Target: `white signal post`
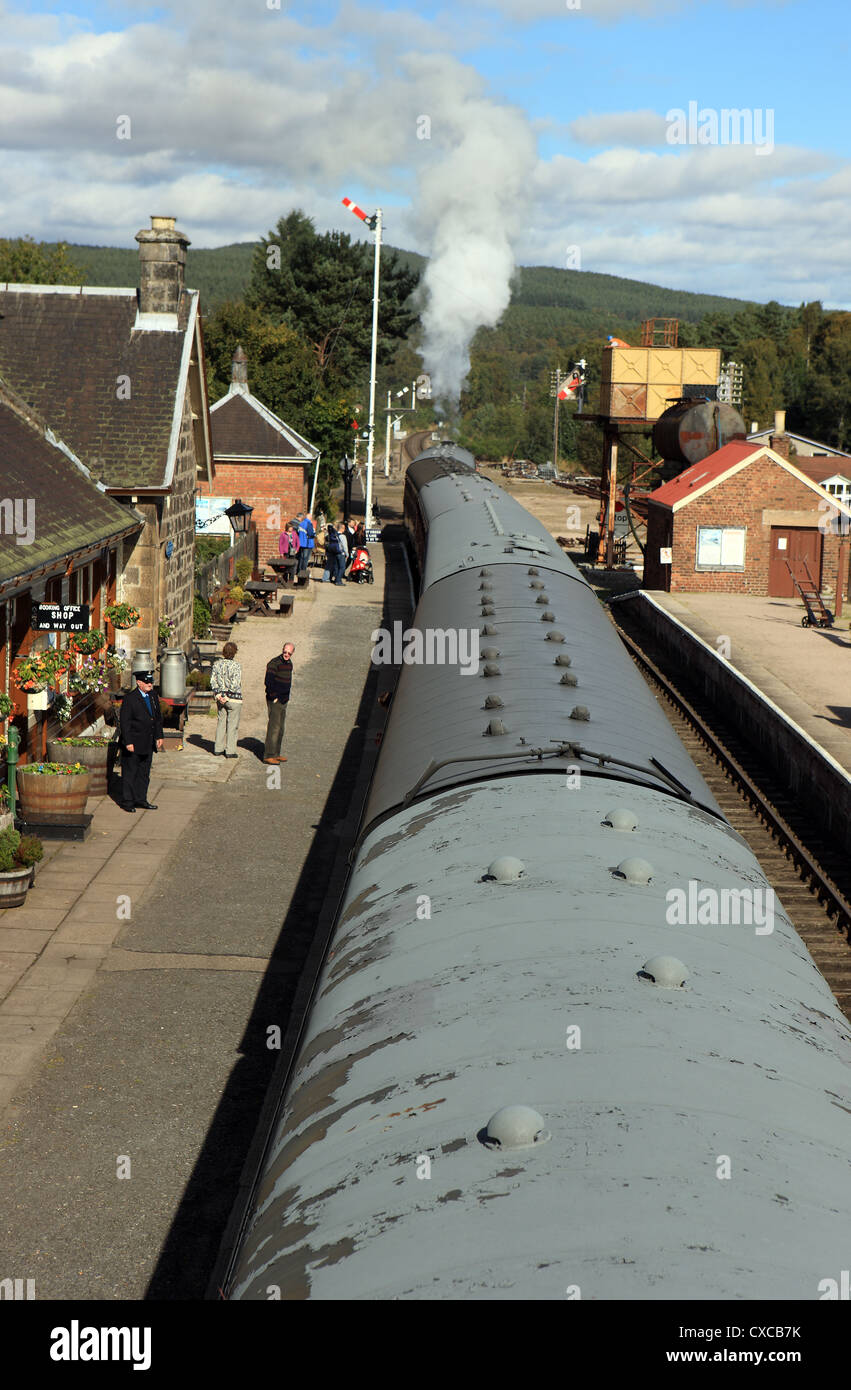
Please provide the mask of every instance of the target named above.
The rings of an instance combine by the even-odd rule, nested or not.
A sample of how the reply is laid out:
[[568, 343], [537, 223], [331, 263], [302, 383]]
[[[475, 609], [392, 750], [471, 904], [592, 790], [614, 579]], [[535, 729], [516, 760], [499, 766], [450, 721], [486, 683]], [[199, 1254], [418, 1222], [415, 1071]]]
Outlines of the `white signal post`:
[[371, 528], [374, 523], [372, 508], [373, 459], [374, 447], [376, 376], [381, 236], [382, 230], [382, 209], [378, 208], [374, 214], [368, 215], [350, 199], [344, 197], [343, 204], [375, 232], [375, 252], [370, 387], [368, 431], [368, 446], [366, 470], [366, 486], [364, 523], [366, 528]]

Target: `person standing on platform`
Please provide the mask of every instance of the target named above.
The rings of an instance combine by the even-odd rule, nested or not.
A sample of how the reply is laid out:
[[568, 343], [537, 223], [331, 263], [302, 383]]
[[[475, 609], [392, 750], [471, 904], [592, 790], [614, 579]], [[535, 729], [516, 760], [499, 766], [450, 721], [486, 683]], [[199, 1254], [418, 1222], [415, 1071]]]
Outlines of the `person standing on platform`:
[[305, 514], [298, 521], [298, 535], [299, 545], [297, 574], [300, 578], [307, 574], [315, 545], [316, 532], [312, 521], [309, 515]]
[[237, 735], [242, 709], [242, 677], [241, 664], [235, 660], [238, 649], [235, 643], [228, 642], [224, 645], [222, 657], [214, 663], [211, 674], [210, 687], [215, 696], [218, 713], [218, 719], [214, 751], [215, 755], [233, 759], [237, 757]]
[[284, 643], [281, 655], [274, 658], [267, 665], [265, 676], [265, 687], [268, 717], [264, 751], [264, 763], [278, 764], [287, 760], [280, 752], [285, 726], [287, 704], [290, 698], [293, 673], [292, 659], [295, 648], [293, 642]]
[[122, 809], [132, 813], [137, 809], [158, 809], [147, 799], [154, 746], [160, 752], [163, 746], [163, 728], [159, 700], [153, 693], [154, 671], [135, 672], [136, 687], [123, 700], [120, 713], [120, 737], [122, 745]]
[[332, 578], [339, 587], [342, 583], [349, 557], [349, 542], [344, 523], [341, 518], [337, 529], [338, 549], [336, 557], [336, 565]]

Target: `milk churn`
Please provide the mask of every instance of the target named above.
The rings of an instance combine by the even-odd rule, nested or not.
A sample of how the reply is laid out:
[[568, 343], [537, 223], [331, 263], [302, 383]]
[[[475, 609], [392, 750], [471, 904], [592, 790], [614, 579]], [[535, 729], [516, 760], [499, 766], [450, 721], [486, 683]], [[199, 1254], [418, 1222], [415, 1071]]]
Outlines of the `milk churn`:
[[134, 676], [137, 671], [153, 671], [156, 664], [152, 657], [151, 649], [137, 649], [133, 655], [131, 669]]
[[185, 696], [186, 690], [187, 665], [185, 655], [181, 649], [168, 649], [162, 660], [160, 670], [160, 695], [165, 698], [181, 700]]

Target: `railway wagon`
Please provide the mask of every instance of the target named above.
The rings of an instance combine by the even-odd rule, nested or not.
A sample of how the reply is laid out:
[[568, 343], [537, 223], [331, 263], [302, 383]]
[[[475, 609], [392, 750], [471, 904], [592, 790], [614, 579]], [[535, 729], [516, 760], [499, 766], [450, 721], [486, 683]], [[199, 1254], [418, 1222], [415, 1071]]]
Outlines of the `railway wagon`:
[[625, 651], [583, 575], [523, 508], [473, 469], [463, 451], [439, 444], [410, 465], [404, 503], [422, 586], [413, 626], [421, 635], [476, 633], [478, 664], [436, 660], [403, 666], [362, 821], [349, 880], [302, 1041], [225, 1287], [238, 1299], [811, 1299], [847, 1265], [849, 1099], [847, 1022], [747, 846], [728, 823]]

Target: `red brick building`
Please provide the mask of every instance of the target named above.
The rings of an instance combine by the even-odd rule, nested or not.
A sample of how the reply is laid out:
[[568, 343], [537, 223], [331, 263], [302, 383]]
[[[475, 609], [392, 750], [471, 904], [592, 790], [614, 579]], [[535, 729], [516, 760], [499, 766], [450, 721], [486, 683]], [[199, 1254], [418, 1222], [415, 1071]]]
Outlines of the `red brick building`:
[[792, 462], [775, 449], [745, 441], [734, 441], [651, 492], [646, 499], [648, 510], [644, 587], [675, 592], [724, 592], [792, 598], [795, 592], [788, 566], [803, 573], [804, 560], [821, 592], [835, 594], [842, 533], [847, 537], [843, 552], [843, 595], [848, 592], [848, 541], [851, 530], [851, 508], [839, 498], [831, 497]]
[[201, 484], [200, 496], [221, 498], [225, 507], [238, 498], [255, 509], [251, 524], [257, 533], [258, 565], [278, 554], [279, 534], [288, 521], [304, 511], [319, 451], [254, 397], [248, 388], [247, 361], [242, 348], [238, 346], [232, 362], [232, 380], [228, 393], [210, 408], [214, 470], [213, 482]]

